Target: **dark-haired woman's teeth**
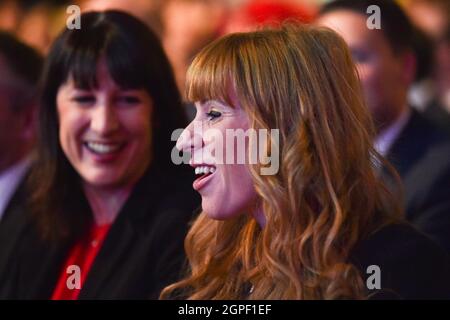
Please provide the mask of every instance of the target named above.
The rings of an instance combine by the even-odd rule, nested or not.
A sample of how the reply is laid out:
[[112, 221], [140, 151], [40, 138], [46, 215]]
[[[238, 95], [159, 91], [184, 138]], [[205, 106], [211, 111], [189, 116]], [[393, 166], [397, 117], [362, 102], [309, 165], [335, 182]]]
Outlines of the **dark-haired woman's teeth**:
[[107, 144], [95, 142], [87, 142], [86, 145], [88, 148], [89, 149], [94, 152], [100, 154], [105, 154], [117, 151], [120, 147], [122, 145], [118, 144]]
[[196, 167], [195, 170], [195, 174], [204, 174], [213, 173], [215, 172], [215, 168], [214, 167], [202, 166], [200, 167]]

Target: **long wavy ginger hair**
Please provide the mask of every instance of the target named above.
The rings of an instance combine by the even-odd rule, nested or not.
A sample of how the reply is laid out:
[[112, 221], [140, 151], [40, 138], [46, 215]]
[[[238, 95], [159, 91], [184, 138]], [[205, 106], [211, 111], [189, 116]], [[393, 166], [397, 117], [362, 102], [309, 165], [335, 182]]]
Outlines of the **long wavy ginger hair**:
[[376, 166], [385, 162], [372, 148], [373, 130], [371, 120], [363, 101], [359, 80], [346, 44], [338, 35], [329, 29], [306, 26], [285, 25], [281, 28], [229, 35], [210, 44], [201, 51], [190, 66], [187, 77], [187, 94], [191, 102], [217, 98], [232, 105], [228, 89], [233, 89], [239, 102], [248, 115], [253, 129], [279, 129], [279, 142], [270, 140], [266, 148], [280, 148], [280, 171], [274, 175], [260, 175], [261, 164], [248, 166], [266, 219], [263, 229], [249, 214], [228, 221], [214, 221], [201, 212], [184, 242], [191, 270], [186, 278], [164, 289], [160, 298], [179, 297], [191, 299], [317, 299], [366, 298], [361, 273], [348, 261], [353, 247], [361, 240], [389, 221], [389, 217], [383, 213], [394, 210], [396, 204], [378, 177]]

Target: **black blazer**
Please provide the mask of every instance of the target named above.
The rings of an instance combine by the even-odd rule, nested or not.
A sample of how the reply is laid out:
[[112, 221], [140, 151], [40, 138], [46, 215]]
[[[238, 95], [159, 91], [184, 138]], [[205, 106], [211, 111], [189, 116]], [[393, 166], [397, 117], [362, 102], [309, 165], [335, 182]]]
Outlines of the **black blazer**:
[[[18, 240], [22, 236], [23, 226], [18, 222], [24, 219], [21, 215], [25, 214], [26, 210], [25, 204], [28, 197], [27, 193], [26, 182], [28, 176], [28, 172], [19, 184], [12, 197], [5, 209], [2, 219], [0, 221], [0, 261], [6, 262], [15, 255], [15, 249]], [[6, 263], [0, 263], [0, 275], [4, 273], [2, 270], [6, 268]], [[0, 291], [3, 284], [0, 276]]]
[[376, 273], [372, 270], [367, 271], [369, 266], [378, 266], [380, 271], [381, 289], [369, 288], [369, 299], [450, 299], [450, 262], [446, 251], [425, 235], [406, 223], [387, 225], [358, 244], [351, 255], [351, 262], [355, 264], [362, 274], [366, 285], [368, 280], [373, 283], [369, 277]]
[[16, 214], [23, 211], [23, 205], [27, 198], [26, 185], [26, 181], [28, 177], [28, 172], [27, 172], [17, 186], [17, 187], [7, 205], [4, 210], [2, 218], [0, 221], [0, 225], [6, 221], [11, 217]]
[[404, 184], [406, 219], [413, 223], [414, 225], [437, 241], [450, 253], [450, 137], [413, 108], [412, 113], [408, 122], [393, 145], [387, 156], [388, 160], [392, 163], [399, 173]]
[[[178, 278], [185, 259], [184, 252], [184, 240], [193, 211], [199, 204], [199, 197], [192, 188], [193, 174], [188, 168], [177, 167], [178, 175], [172, 177], [160, 171], [152, 170], [145, 175], [136, 186], [111, 228], [90, 270], [78, 299], [156, 299], [161, 289]], [[67, 255], [73, 244], [69, 243], [52, 244], [44, 241], [39, 237], [35, 224], [28, 214], [20, 214], [1, 227], [7, 228], [11, 234], [8, 244], [0, 238], [0, 299], [46, 299], [50, 298], [62, 271]]]

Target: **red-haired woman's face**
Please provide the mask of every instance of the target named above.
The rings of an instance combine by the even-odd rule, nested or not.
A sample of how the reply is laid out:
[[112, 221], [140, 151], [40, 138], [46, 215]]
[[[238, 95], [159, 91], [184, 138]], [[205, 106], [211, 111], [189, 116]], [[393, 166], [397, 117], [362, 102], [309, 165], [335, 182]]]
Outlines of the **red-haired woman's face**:
[[197, 114], [195, 118], [183, 132], [177, 143], [177, 149], [191, 152], [190, 165], [194, 167], [198, 177], [194, 182], [193, 186], [200, 194], [202, 198], [202, 209], [211, 218], [221, 220], [230, 219], [244, 213], [252, 213], [256, 197], [256, 193], [253, 182], [246, 160], [247, 160], [248, 138], [242, 135], [241, 144], [237, 143], [236, 134], [244, 133], [249, 127], [249, 120], [247, 114], [239, 106], [235, 108], [217, 100], [209, 100], [196, 103]]
[[84, 90], [76, 87], [71, 78], [59, 88], [57, 95], [57, 109], [59, 121], [59, 136], [61, 147], [67, 158], [86, 184], [92, 187], [105, 189], [130, 187], [143, 175], [150, 162], [152, 130], [151, 123], [153, 105], [151, 97], [145, 90], [126, 90], [119, 87], [112, 79], [104, 62], [99, 62], [97, 73], [98, 88]]

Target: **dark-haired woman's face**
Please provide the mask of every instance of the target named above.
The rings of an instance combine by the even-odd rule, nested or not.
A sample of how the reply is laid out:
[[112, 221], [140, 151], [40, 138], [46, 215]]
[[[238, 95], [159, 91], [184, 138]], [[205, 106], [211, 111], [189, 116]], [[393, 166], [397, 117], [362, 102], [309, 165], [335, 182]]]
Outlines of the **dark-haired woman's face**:
[[125, 90], [117, 86], [109, 74], [104, 62], [98, 64], [97, 77], [98, 87], [85, 90], [76, 87], [71, 78], [59, 88], [57, 95], [57, 108], [59, 120], [59, 137], [61, 146], [67, 158], [86, 184], [92, 187], [109, 189], [114, 188], [130, 187], [143, 175], [150, 162], [152, 129], [151, 125], [152, 111], [152, 99], [146, 90]]

